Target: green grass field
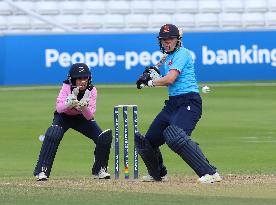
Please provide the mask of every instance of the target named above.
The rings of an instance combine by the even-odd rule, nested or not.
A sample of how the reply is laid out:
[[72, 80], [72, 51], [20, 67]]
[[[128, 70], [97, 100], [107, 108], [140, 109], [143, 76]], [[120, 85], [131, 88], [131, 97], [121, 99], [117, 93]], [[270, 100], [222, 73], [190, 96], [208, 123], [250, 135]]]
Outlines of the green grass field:
[[[170, 182], [158, 183], [144, 183], [131, 180], [127, 181], [123, 180], [98, 181], [91, 178], [91, 165], [93, 158], [94, 144], [86, 138], [71, 130], [66, 133], [57, 153], [50, 180], [46, 182], [36, 182], [32, 174], [41, 145], [38, 139], [39, 135], [43, 135], [51, 123], [55, 106], [55, 102], [59, 89], [43, 87], [38, 89], [18, 89], [21, 87], [0, 87], [0, 133], [0, 205], [39, 204], [134, 204], [213, 204], [276, 204], [276, 165], [275, 161], [276, 151], [276, 82], [269, 84], [246, 84], [236, 85], [212, 84], [210, 94], [202, 94], [203, 102], [203, 116], [192, 136], [194, 140], [198, 142], [210, 161], [217, 166], [220, 173], [224, 178], [223, 182], [212, 185], [199, 185], [195, 183], [196, 177], [192, 170], [175, 154], [168, 149], [166, 145], [161, 148], [169, 173]], [[140, 132], [145, 133], [156, 114], [160, 111], [167, 96], [166, 88], [158, 88], [138, 90], [133, 87], [123, 86], [98, 86], [98, 94], [96, 120], [102, 129], [113, 128], [113, 107], [117, 104], [138, 104], [138, 127]], [[130, 128], [130, 175], [132, 176], [133, 168], [132, 163], [133, 141], [132, 128]], [[112, 148], [109, 166], [110, 173], [114, 174], [114, 153]], [[139, 166], [139, 175], [147, 174], [144, 166], [140, 159]], [[128, 121], [132, 121], [131, 114]]]

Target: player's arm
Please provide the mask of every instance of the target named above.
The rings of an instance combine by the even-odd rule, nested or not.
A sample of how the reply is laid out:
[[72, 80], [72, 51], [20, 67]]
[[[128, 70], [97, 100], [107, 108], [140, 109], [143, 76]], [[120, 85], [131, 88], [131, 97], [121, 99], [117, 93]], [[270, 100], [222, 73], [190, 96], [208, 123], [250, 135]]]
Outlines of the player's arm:
[[176, 79], [180, 73], [177, 69], [171, 69], [165, 76], [155, 80], [152, 80], [152, 86], [167, 86], [173, 84]]
[[[144, 87], [146, 85], [150, 87], [157, 86], [167, 86], [173, 83], [178, 76], [180, 72], [176, 69], [171, 69], [167, 74], [167, 75], [163, 77], [159, 75], [159, 73], [153, 71], [149, 72], [144, 72], [137, 81], [136, 84], [138, 89], [140, 89]], [[154, 73], [156, 73], [156, 75], [151, 75]]]

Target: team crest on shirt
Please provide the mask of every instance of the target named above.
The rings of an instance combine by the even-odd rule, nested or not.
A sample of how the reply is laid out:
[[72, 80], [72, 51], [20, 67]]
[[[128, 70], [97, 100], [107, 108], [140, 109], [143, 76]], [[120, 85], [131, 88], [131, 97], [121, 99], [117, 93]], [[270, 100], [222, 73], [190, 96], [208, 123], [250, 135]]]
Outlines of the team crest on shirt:
[[168, 63], [169, 66], [172, 65], [172, 58]]

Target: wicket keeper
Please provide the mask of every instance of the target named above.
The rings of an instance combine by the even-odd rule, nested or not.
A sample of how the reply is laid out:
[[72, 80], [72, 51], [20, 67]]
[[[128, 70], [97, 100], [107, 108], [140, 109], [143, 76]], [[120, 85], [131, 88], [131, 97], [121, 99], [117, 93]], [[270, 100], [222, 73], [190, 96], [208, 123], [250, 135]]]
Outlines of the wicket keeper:
[[45, 138], [42, 145], [37, 163], [34, 171], [34, 175], [38, 181], [44, 181], [49, 178], [56, 153], [59, 145], [66, 131], [71, 128], [79, 132], [94, 142], [96, 145], [94, 152], [94, 164], [92, 168], [92, 174], [94, 178], [103, 179], [109, 179], [111, 175], [107, 172], [107, 168], [109, 157], [112, 140], [112, 131], [109, 129], [104, 131], [99, 127], [94, 118], [96, 110], [96, 102], [97, 92], [96, 88], [92, 83], [91, 73], [87, 65], [83, 63], [77, 63], [72, 65], [69, 71], [67, 80], [64, 81], [56, 101], [56, 111], [54, 112], [54, 116], [52, 124], [46, 131]]

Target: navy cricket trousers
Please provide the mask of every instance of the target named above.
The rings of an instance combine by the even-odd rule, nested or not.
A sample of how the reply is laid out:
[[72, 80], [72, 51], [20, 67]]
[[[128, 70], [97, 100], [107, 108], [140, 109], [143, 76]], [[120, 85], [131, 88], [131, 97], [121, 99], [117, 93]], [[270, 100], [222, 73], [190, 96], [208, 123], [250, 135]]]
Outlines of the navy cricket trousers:
[[201, 98], [199, 94], [194, 92], [188, 93], [175, 96], [170, 96], [168, 100], [165, 101], [165, 105], [161, 111], [156, 117], [150, 126], [145, 136], [151, 143], [153, 147], [159, 147], [165, 143], [165, 139], [163, 136], [163, 132], [168, 126], [173, 125], [177, 126], [183, 129], [186, 133], [186, 134], [190, 136], [192, 132], [195, 128], [197, 123], [201, 117], [202, 111], [202, 102]]
[[69, 128], [71, 128], [79, 132], [89, 138], [93, 140], [95, 144], [97, 143], [97, 139], [98, 137], [102, 132], [101, 128], [98, 125], [95, 120], [88, 120], [82, 115], [77, 115], [73, 116], [67, 115], [63, 113], [59, 113], [55, 112], [54, 114], [53, 125], [57, 125], [61, 126], [64, 130], [64, 134]]

